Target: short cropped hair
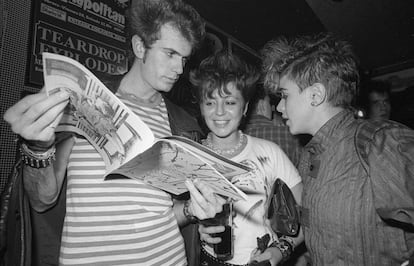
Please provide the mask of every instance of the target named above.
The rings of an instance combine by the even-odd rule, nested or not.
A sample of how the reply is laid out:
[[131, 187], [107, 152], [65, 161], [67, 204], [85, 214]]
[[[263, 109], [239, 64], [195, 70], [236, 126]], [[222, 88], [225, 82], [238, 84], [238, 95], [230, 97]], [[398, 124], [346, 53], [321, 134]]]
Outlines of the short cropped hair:
[[130, 7], [127, 12], [127, 24], [129, 39], [132, 39], [132, 36], [137, 35], [142, 39], [146, 48], [150, 48], [152, 44], [160, 38], [160, 30], [163, 25], [169, 24], [176, 28], [183, 36], [187, 40], [191, 43], [193, 50], [199, 47], [205, 35], [205, 23], [196, 10], [191, 6], [185, 3], [181, 0], [131, 0]]
[[263, 62], [262, 68], [264, 75], [264, 84], [268, 87], [274, 87], [278, 85], [279, 78], [285, 76], [296, 83], [302, 91], [306, 88], [316, 83], [320, 83], [324, 85], [327, 90], [327, 102], [336, 107], [340, 106], [346, 108], [351, 106], [355, 99], [359, 82], [358, 61], [349, 43], [343, 40], [338, 39], [328, 32], [315, 35], [301, 36], [291, 39], [283, 37], [268, 42], [261, 51]]
[[190, 81], [195, 88], [195, 97], [198, 103], [202, 103], [206, 99], [211, 98], [214, 91], [217, 89], [220, 96], [224, 96], [228, 94], [227, 85], [232, 82], [234, 82], [236, 88], [240, 91], [245, 102], [249, 101], [254, 93], [256, 83], [259, 78], [259, 72], [254, 66], [250, 65], [240, 58], [240, 57], [225, 50], [223, 50], [203, 60], [198, 68], [190, 72]]

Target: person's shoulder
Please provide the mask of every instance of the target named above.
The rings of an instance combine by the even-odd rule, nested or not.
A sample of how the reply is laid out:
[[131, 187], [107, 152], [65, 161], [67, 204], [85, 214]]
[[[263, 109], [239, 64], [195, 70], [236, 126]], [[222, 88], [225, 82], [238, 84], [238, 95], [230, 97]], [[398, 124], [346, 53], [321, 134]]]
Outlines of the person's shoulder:
[[383, 123], [383, 124], [378, 126], [378, 130], [376, 130], [374, 138], [382, 137], [383, 139], [392, 138], [400, 144], [398, 145], [403, 145], [408, 144], [413, 145], [414, 143], [414, 130], [405, 125], [394, 121], [388, 120]]
[[396, 135], [414, 135], [414, 130], [405, 125], [395, 121], [390, 120], [376, 119], [369, 119], [364, 121], [360, 122], [358, 135], [359, 134], [372, 135], [371, 138], [375, 137], [379, 135], [383, 135], [385, 136], [389, 134]]
[[386, 150], [394, 151], [392, 156], [397, 156], [400, 152], [407, 151], [412, 154], [414, 143], [414, 130], [400, 123], [389, 120], [367, 120], [360, 123], [356, 132], [356, 144], [361, 150], [366, 152], [371, 151], [376, 151], [380, 153]]
[[179, 106], [163, 95], [163, 98], [165, 103], [169, 118], [171, 128], [174, 135], [178, 134], [180, 135], [185, 132], [198, 132], [200, 136], [204, 134], [201, 129], [195, 116], [192, 115], [183, 108]]
[[249, 134], [244, 133], [244, 134], [248, 139], [250, 141], [255, 144], [260, 144], [260, 145], [264, 144], [265, 145], [267, 143], [271, 143], [275, 144], [274, 143], [265, 139], [253, 136]]
[[260, 138], [246, 134], [245, 134], [248, 138], [248, 139], [252, 144], [253, 148], [259, 148], [269, 150], [273, 149], [274, 150], [279, 151], [282, 149], [274, 142], [266, 139]]

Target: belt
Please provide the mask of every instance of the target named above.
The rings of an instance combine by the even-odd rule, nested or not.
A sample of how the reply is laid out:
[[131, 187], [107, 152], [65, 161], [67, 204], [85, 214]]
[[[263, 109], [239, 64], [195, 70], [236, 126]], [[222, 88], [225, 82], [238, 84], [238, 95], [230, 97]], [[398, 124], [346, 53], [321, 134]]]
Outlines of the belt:
[[213, 256], [209, 253], [202, 247], [201, 248], [200, 265], [203, 266], [248, 266], [248, 264], [243, 264], [243, 265], [227, 263], [227, 262], [219, 260], [219, 259]]

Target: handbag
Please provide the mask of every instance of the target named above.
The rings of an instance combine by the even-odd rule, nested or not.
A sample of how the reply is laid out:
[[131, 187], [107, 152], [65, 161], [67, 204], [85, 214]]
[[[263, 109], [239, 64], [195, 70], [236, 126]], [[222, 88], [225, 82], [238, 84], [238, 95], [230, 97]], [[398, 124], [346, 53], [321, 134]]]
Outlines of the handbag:
[[278, 178], [275, 182], [272, 188], [271, 198], [268, 210], [268, 216], [272, 230], [279, 235], [294, 236], [298, 235], [300, 224], [300, 217], [297, 203], [290, 189], [282, 180]]

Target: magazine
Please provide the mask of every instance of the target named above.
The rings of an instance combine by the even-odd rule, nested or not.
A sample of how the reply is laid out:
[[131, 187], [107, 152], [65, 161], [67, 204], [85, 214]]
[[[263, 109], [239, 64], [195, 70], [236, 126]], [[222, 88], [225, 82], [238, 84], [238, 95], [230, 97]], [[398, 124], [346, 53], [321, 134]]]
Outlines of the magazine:
[[218, 194], [237, 200], [246, 199], [246, 194], [231, 183], [232, 177], [248, 172], [251, 168], [232, 161], [220, 155], [198, 143], [183, 137], [173, 136], [160, 139], [155, 138], [150, 128], [115, 95], [91, 72], [77, 61], [65, 56], [49, 53], [43, 53], [43, 68], [45, 87], [46, 91], [49, 95], [61, 90], [66, 90], [70, 95], [70, 100], [56, 131], [70, 131], [83, 136], [92, 144], [102, 157], [106, 166], [105, 179], [122, 178], [130, 178], [137, 179], [173, 194], [178, 195], [187, 191], [185, 184], [185, 179], [201, 179], [213, 189]]

